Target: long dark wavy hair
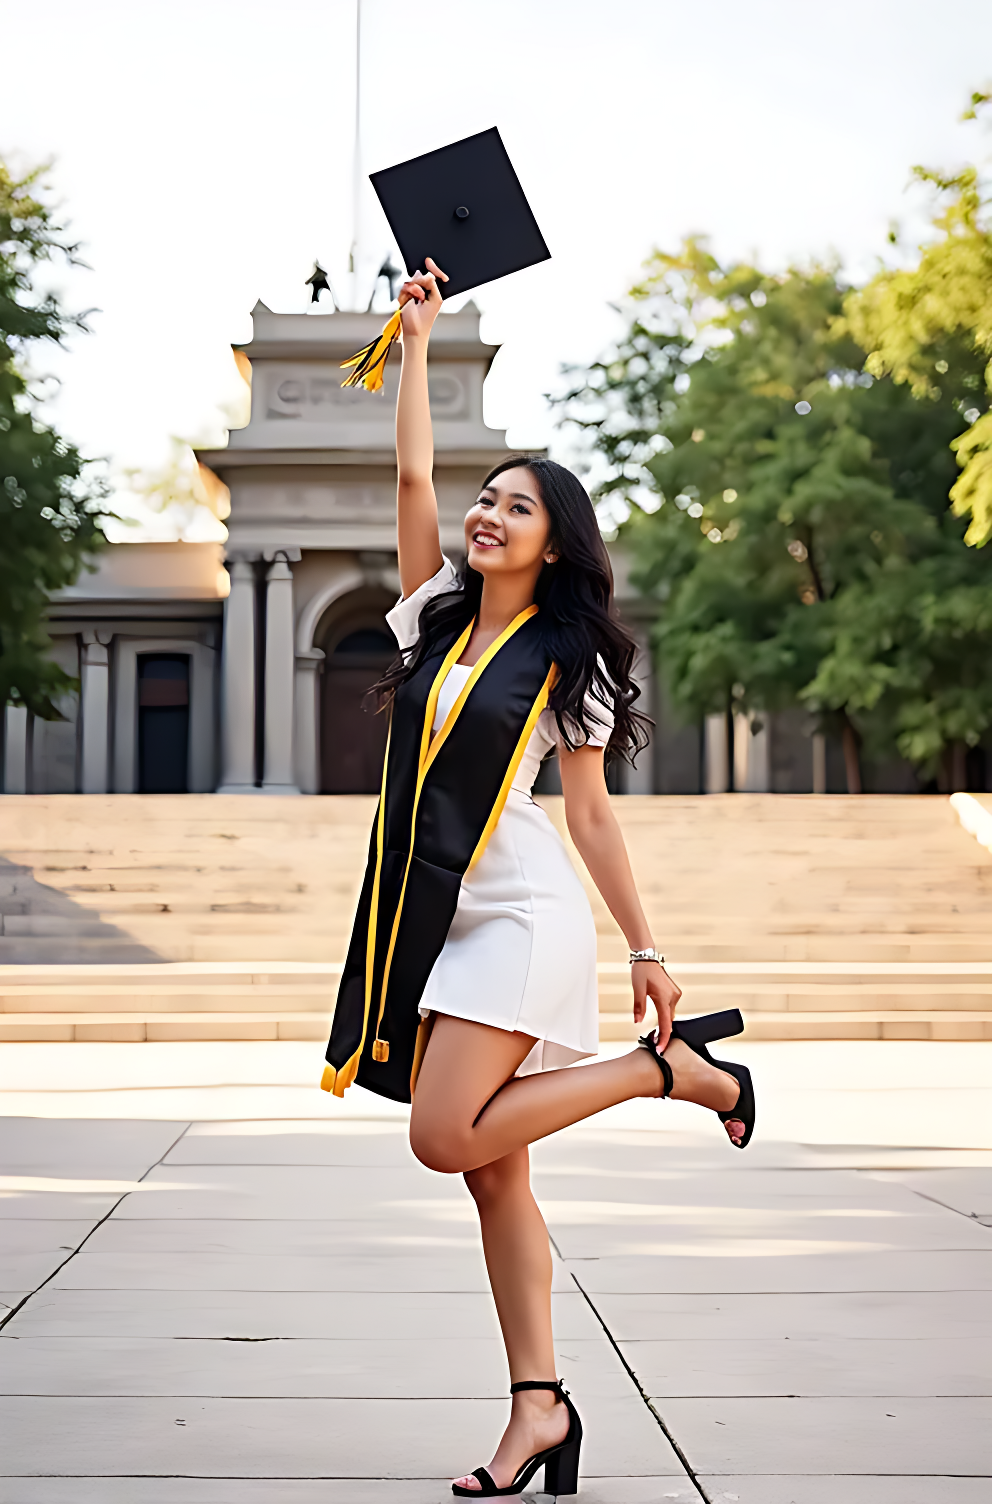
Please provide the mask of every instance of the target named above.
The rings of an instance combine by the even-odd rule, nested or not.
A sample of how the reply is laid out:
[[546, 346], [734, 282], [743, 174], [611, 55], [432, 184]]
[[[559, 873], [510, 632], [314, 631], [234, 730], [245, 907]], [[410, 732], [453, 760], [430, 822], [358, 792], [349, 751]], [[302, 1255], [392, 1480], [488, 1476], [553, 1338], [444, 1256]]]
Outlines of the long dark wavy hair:
[[[647, 743], [648, 718], [632, 707], [641, 692], [630, 677], [637, 645], [620, 620], [614, 604], [612, 568], [589, 495], [572, 471], [546, 458], [510, 457], [491, 470], [479, 490], [484, 490], [505, 470], [526, 467], [534, 476], [551, 525], [548, 547], [557, 554], [556, 562], [543, 566], [535, 591], [550, 651], [559, 671], [549, 702], [565, 745], [574, 750], [599, 728], [587, 725], [585, 694], [611, 711], [614, 723], [606, 758], [631, 761]], [[465, 563], [456, 588], [431, 598], [420, 611], [420, 637], [415, 647], [400, 655], [373, 688], [381, 705], [388, 704], [397, 687], [413, 675], [437, 643], [461, 631], [479, 611], [484, 577]]]

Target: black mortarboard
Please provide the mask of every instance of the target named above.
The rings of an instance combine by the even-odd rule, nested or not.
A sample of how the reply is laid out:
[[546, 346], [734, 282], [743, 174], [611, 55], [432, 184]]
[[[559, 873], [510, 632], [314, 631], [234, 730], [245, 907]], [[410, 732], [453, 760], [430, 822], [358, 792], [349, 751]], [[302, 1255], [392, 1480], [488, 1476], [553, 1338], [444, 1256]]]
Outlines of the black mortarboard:
[[370, 175], [374, 187], [410, 274], [423, 269], [428, 255], [447, 273], [449, 281], [441, 285], [442, 297], [451, 297], [551, 257], [503, 144], [496, 127]]
[[[373, 184], [410, 274], [423, 269], [429, 255], [450, 280], [439, 285], [443, 298], [451, 297], [551, 257], [503, 144], [496, 127], [369, 176]], [[352, 371], [343, 384], [379, 391], [387, 354], [400, 329], [400, 316], [397, 310], [377, 338], [342, 365]]]

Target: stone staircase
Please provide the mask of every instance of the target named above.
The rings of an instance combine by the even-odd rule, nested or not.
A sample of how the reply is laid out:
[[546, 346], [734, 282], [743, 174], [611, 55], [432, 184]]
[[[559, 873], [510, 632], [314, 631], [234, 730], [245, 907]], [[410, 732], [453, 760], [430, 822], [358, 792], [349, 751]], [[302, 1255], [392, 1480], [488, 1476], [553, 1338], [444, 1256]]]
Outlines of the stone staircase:
[[[374, 799], [205, 796], [5, 796], [0, 802], [0, 1040], [325, 1039], [367, 847]], [[739, 1005], [753, 1038], [992, 1038], [992, 855], [966, 833], [946, 798], [730, 795], [618, 798], [614, 802], [658, 944], [685, 990], [685, 1012]], [[624, 942], [595, 891], [588, 885], [600, 935], [601, 1037], [633, 1038]], [[561, 800], [547, 799], [551, 818], [564, 830]]]

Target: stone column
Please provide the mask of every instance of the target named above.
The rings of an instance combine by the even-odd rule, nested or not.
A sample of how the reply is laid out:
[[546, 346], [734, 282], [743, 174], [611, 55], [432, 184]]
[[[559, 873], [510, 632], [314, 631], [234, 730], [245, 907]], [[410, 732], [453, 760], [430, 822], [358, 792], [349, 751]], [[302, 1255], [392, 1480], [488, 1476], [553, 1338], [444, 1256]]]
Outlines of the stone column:
[[264, 755], [263, 792], [277, 794], [299, 794], [293, 772], [294, 686], [295, 675], [293, 585], [293, 575], [284, 553], [278, 552], [267, 573], [265, 669]]
[[103, 794], [108, 792], [109, 752], [109, 666], [108, 645], [112, 639], [112, 633], [88, 629], [83, 632], [81, 672], [81, 792], [85, 794]]
[[255, 793], [255, 584], [254, 571], [250, 562], [239, 558], [230, 564], [231, 585], [230, 593], [225, 603], [221, 669], [221, 723], [222, 759], [220, 793]]
[[5, 710], [3, 788], [5, 794], [26, 794], [28, 789], [28, 712], [25, 706], [8, 705]]
[[295, 720], [295, 768], [298, 787], [303, 794], [316, 794], [320, 792], [319, 715], [319, 669], [326, 655], [321, 649], [312, 648], [296, 654]]
[[811, 739], [812, 781], [812, 793], [817, 794], [827, 794], [827, 747], [825, 735], [816, 731]]
[[767, 714], [751, 712], [734, 714], [734, 790], [740, 792], [768, 792], [770, 780], [768, 722]]
[[729, 786], [729, 767], [727, 718], [724, 712], [705, 716], [704, 727], [704, 775], [705, 783], [704, 792], [708, 794], [727, 793]]

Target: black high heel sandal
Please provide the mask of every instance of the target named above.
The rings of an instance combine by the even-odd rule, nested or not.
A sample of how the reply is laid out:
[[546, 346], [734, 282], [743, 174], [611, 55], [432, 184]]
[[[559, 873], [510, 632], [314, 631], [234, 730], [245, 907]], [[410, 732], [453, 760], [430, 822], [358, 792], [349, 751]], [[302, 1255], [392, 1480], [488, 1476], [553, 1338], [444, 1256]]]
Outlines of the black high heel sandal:
[[[751, 1074], [747, 1067], [711, 1057], [707, 1044], [742, 1033], [744, 1026], [741, 1011], [734, 1009], [672, 1023], [672, 1037], [678, 1038], [708, 1063], [734, 1077], [738, 1082], [740, 1090], [738, 1100], [732, 1110], [716, 1113], [723, 1124], [733, 1119], [743, 1123], [745, 1131], [737, 1148], [745, 1149], [751, 1138], [755, 1124], [755, 1101]], [[674, 1083], [670, 1065], [657, 1051], [656, 1032], [639, 1038], [638, 1044], [648, 1050], [661, 1070], [664, 1083], [663, 1098], [670, 1096]]]
[[452, 1493], [457, 1496], [480, 1498], [518, 1495], [530, 1481], [540, 1467], [544, 1465], [544, 1492], [554, 1495], [576, 1494], [578, 1487], [578, 1476], [582, 1429], [581, 1421], [562, 1381], [523, 1381], [511, 1385], [510, 1395], [529, 1390], [554, 1391], [567, 1408], [570, 1419], [569, 1430], [563, 1441], [534, 1455], [523, 1463], [509, 1486], [499, 1489], [485, 1466], [474, 1469], [472, 1475], [481, 1485], [479, 1490], [473, 1490], [456, 1483], [452, 1483]]

